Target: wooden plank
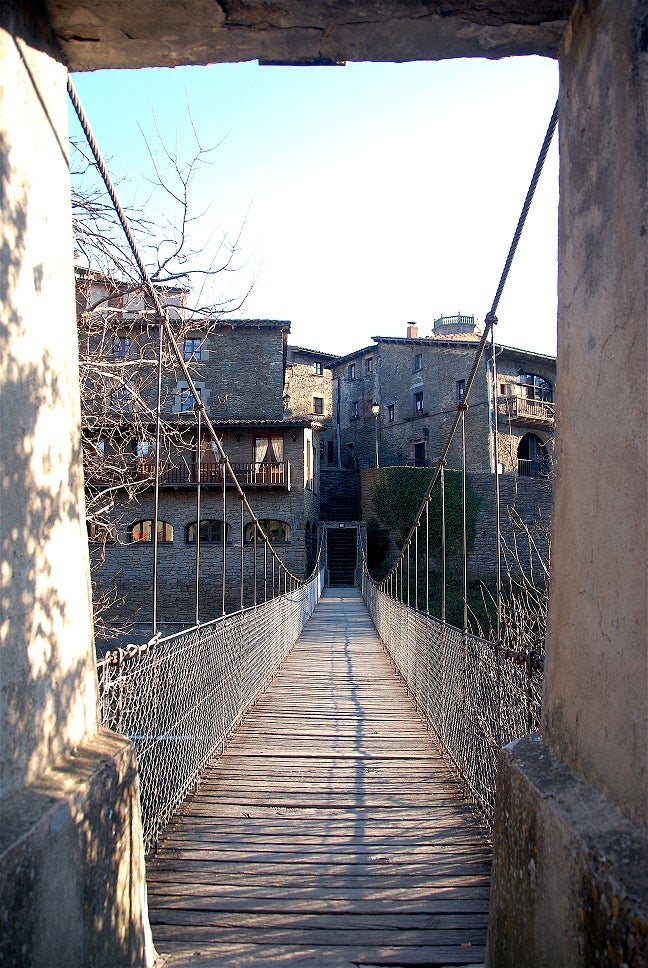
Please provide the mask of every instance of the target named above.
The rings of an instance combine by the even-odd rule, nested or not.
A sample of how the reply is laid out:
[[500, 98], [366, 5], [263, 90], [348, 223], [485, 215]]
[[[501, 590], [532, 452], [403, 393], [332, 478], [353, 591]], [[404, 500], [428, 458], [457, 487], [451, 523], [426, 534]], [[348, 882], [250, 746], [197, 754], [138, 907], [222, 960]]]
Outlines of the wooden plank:
[[188, 952], [184, 941], [167, 940], [164, 947], [169, 953], [163, 962], [164, 968], [228, 968], [246, 968], [250, 966], [272, 968], [288, 965], [292, 968], [313, 968], [332, 965], [336, 968], [355, 968], [359, 965], [370, 966], [392, 966], [400, 968], [407, 965], [426, 966], [433, 968], [484, 964], [485, 948], [469, 945], [437, 947], [425, 946], [412, 947], [346, 945], [340, 941], [332, 946], [294, 945], [288, 946], [249, 942], [241, 944], [201, 944], [199, 951]]
[[169, 966], [319, 964], [468, 965], [483, 962], [489, 896], [490, 846], [391, 666], [358, 595], [327, 593], [269, 691], [260, 699], [181, 815], [173, 822], [157, 855], [148, 862], [149, 903], [155, 943]]

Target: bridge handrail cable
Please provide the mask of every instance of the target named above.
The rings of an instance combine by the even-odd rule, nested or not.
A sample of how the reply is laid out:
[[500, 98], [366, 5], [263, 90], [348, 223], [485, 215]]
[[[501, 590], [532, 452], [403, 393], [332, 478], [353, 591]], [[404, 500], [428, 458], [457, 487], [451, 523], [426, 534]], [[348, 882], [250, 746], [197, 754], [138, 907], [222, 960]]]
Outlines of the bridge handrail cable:
[[[68, 94], [131, 251], [142, 281], [142, 285], [154, 307], [159, 327], [156, 422], [156, 454], [160, 453], [160, 442], [162, 381], [162, 340], [166, 338], [194, 401], [194, 409], [198, 414], [199, 421], [203, 421], [218, 452], [220, 462], [224, 468], [223, 478], [229, 480], [236, 491], [241, 502], [241, 521], [246, 510], [254, 527], [255, 567], [257, 535], [264, 545], [264, 554], [269, 554], [293, 585], [303, 583], [303, 579], [291, 572], [273, 546], [249, 502], [226, 452], [220, 441], [173, 332], [168, 309], [163, 306], [158, 292], [145, 265], [132, 231], [129, 221], [121, 203], [77, 92], [69, 74], [67, 80]], [[157, 631], [157, 576], [160, 464], [155, 460], [153, 552], [153, 592], [152, 623], [154, 636]], [[223, 561], [223, 585], [225, 580], [225, 567]], [[241, 590], [241, 608], [243, 605], [243, 594]], [[255, 578], [255, 602], [256, 598], [256, 582]]]
[[[496, 351], [493, 332], [496, 313], [558, 120], [558, 102], [550, 120], [492, 304], [465, 385], [465, 390], [436, 468], [399, 555], [387, 574], [378, 582], [368, 573], [365, 543], [360, 536], [361, 590], [377, 631], [409, 689], [420, 712], [464, 784], [467, 793], [490, 825], [494, 811], [496, 760], [501, 746], [539, 727], [545, 661], [534, 647], [519, 647], [521, 641], [501, 626], [501, 545], [498, 442], [496, 415], [494, 421], [493, 445], [496, 515], [496, 631], [495, 642], [474, 634], [468, 628], [467, 517], [466, 439], [465, 420], [470, 394], [490, 335], [492, 352], [491, 389], [494, 411], [497, 415]], [[459, 428], [461, 432], [463, 616], [462, 630], [446, 622], [446, 538], [445, 469], [450, 448]], [[429, 519], [431, 496], [438, 481], [441, 492], [442, 600], [440, 619], [430, 614], [429, 597], [430, 548]], [[420, 603], [419, 575], [425, 569], [424, 608]], [[419, 534], [423, 524], [424, 560], [420, 560]]]
[[[451, 446], [458, 430], [462, 431], [463, 516], [464, 586], [466, 565], [465, 514], [465, 415], [468, 409], [470, 394], [490, 335], [492, 346], [492, 389], [495, 399], [495, 413], [497, 413], [497, 388], [495, 376], [495, 359], [494, 326], [497, 322], [496, 313], [518, 246], [543, 167], [558, 123], [558, 100], [554, 107], [542, 144], [490, 309], [486, 315], [484, 329], [475, 353], [462, 397], [442, 451], [438, 459], [436, 468], [402, 547], [400, 555], [380, 584], [383, 589], [387, 588], [401, 569], [405, 558], [409, 561], [410, 547], [417, 534], [425, 514], [426, 518], [433, 489], [440, 479], [443, 485], [443, 473]], [[501, 537], [499, 533], [499, 483], [497, 443], [497, 435], [495, 432], [495, 450], [494, 457], [497, 517], [498, 597], [498, 629], [499, 625], [499, 599], [500, 589], [499, 561]], [[467, 624], [464, 612], [464, 629]]]
[[501, 644], [457, 628], [386, 593], [371, 579], [366, 566], [366, 550], [361, 538], [361, 591], [375, 627], [397, 670], [404, 680], [420, 714], [430, 729], [441, 751], [462, 783], [466, 793], [489, 827], [492, 823], [495, 800], [495, 783], [498, 750], [504, 745], [539, 727], [544, 675], [544, 658], [533, 648], [505, 648]]
[[155, 637], [144, 645], [115, 650], [98, 663], [100, 719], [104, 727], [120, 732], [132, 741], [137, 754], [145, 851], [153, 850], [165, 825], [199, 781], [203, 768], [220, 752], [249, 709], [272, 680], [315, 608], [324, 583], [324, 535], [312, 575], [279, 596], [164, 638]]

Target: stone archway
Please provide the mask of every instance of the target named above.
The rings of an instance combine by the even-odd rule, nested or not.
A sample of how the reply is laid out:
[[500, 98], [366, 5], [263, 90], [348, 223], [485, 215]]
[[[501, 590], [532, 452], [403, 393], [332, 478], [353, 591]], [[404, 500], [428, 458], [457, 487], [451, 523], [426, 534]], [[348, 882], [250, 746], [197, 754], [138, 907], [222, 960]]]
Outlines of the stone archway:
[[517, 449], [517, 468], [519, 476], [533, 478], [545, 476], [550, 472], [550, 462], [548, 450], [543, 442], [537, 434], [528, 431], [520, 440]]

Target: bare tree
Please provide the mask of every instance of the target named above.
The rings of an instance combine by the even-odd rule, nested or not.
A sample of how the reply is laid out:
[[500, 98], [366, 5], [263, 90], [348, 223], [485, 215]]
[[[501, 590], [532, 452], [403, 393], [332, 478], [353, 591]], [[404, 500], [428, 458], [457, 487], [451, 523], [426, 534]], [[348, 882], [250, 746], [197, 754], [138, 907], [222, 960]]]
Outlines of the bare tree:
[[[515, 508], [508, 508], [510, 526], [509, 538], [502, 540], [502, 555], [503, 575], [500, 596], [501, 640], [504, 647], [516, 651], [525, 650], [543, 655], [547, 624], [550, 582], [551, 550], [551, 535], [549, 523], [535, 523], [531, 525], [523, 519]], [[485, 610], [491, 621], [485, 635], [494, 641], [497, 637], [496, 630], [492, 617], [497, 611], [496, 597], [486, 585], [481, 584]], [[478, 633], [483, 635], [483, 630], [479, 628]]]
[[[122, 523], [115, 509], [150, 488], [156, 461], [163, 472], [173, 455], [186, 454], [193, 445], [185, 421], [172, 414], [171, 388], [177, 381], [178, 362], [167, 340], [161, 339], [161, 327], [91, 155], [84, 143], [72, 142], [72, 196], [82, 421], [82, 448], [86, 488], [87, 523], [92, 550], [95, 629], [105, 639], [127, 630], [108, 626], [105, 619], [118, 603], [116, 590], [101, 591], [95, 573], [104, 561], [107, 543], [118, 540]], [[156, 153], [148, 146], [154, 176], [148, 182], [149, 194], [144, 206], [126, 208], [133, 234], [174, 332], [177, 343], [192, 350], [185, 359], [193, 375], [200, 376], [200, 343], [212, 335], [221, 317], [240, 308], [252, 285], [234, 299], [218, 294], [218, 278], [242, 268], [239, 248], [242, 228], [232, 240], [223, 235], [210, 237], [209, 244], [194, 242], [207, 213], [195, 215], [192, 190], [195, 176], [210, 160], [212, 150], [201, 146], [193, 126], [194, 148], [186, 161], [169, 151], [160, 137]], [[165, 375], [159, 407], [163, 415], [159, 452], [155, 452], [158, 393], [157, 367], [160, 354]], [[181, 410], [191, 409], [192, 400], [185, 400]]]

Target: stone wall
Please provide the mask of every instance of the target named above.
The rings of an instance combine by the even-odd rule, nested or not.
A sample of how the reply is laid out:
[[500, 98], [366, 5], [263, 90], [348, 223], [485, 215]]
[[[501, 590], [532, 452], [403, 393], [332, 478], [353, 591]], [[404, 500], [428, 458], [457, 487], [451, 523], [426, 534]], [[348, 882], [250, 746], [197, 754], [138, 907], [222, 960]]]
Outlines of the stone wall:
[[[283, 403], [284, 381], [284, 347], [290, 323], [271, 320], [232, 320], [218, 323], [205, 338], [201, 347], [201, 361], [192, 363], [192, 375], [195, 383], [202, 388], [202, 398], [214, 420], [240, 419], [281, 419], [284, 413]], [[177, 370], [165, 376], [165, 388], [175, 410], [179, 409], [179, 390], [186, 382], [181, 372]], [[201, 330], [190, 331], [190, 335], [202, 336]]]
[[[467, 380], [474, 357], [476, 341], [459, 342], [421, 339], [380, 342], [381, 418], [381, 464], [413, 463], [415, 444], [423, 445], [426, 462], [434, 464], [440, 455], [457, 412], [457, 381]], [[486, 386], [486, 369], [482, 363], [471, 397], [470, 408], [466, 415], [466, 442], [469, 470], [489, 470], [488, 431], [488, 402]], [[448, 466], [456, 468], [461, 466], [460, 438], [457, 434], [448, 455]], [[394, 404], [394, 421], [390, 424], [386, 408], [390, 404]], [[422, 411], [416, 410], [416, 394], [423, 395]]]
[[[329, 421], [332, 415], [332, 369], [324, 364], [323, 354], [310, 353], [288, 346], [288, 359], [286, 369], [285, 390], [286, 398], [286, 414], [292, 416], [309, 416], [322, 422]], [[320, 398], [323, 403], [321, 413], [316, 412], [314, 398]], [[321, 373], [315, 372], [314, 365], [315, 361], [321, 365]]]
[[[550, 480], [519, 477], [513, 474], [501, 474], [500, 479], [500, 513], [502, 568], [505, 575], [507, 562], [514, 574], [517, 562], [526, 572], [532, 567], [538, 567], [538, 557], [548, 564], [551, 526], [552, 492]], [[493, 576], [496, 571], [496, 502], [494, 474], [474, 474], [470, 474], [470, 482], [480, 499], [474, 547], [469, 557], [469, 572], [475, 576]]]
[[[112, 517], [117, 530], [117, 542], [106, 544], [104, 561], [100, 545], [91, 545], [96, 566], [93, 575], [99, 592], [116, 595], [115, 606], [106, 613], [104, 621], [117, 627], [132, 626], [139, 630], [138, 634], [124, 633], [129, 641], [149, 638], [151, 618], [153, 547], [149, 542], [128, 542], [128, 531], [135, 521], [153, 519], [153, 491], [151, 487], [139, 495], [136, 501], [116, 503]], [[304, 472], [304, 439], [312, 432], [307, 428], [295, 427], [284, 431], [284, 459], [291, 464], [291, 489], [284, 486], [246, 487], [246, 496], [258, 518], [285, 521], [291, 528], [291, 544], [275, 546], [277, 551], [291, 572], [305, 578], [310, 564], [306, 536], [307, 523], [313, 531], [319, 519], [320, 479], [317, 455], [313, 453], [315, 461], [313, 487], [306, 487]], [[158, 573], [159, 618], [165, 629], [172, 630], [193, 624], [195, 617], [195, 544], [186, 542], [187, 526], [197, 520], [196, 489], [194, 485], [178, 487], [166, 486], [160, 489], [159, 518], [173, 526], [173, 544], [159, 544]], [[226, 547], [226, 597], [228, 612], [240, 606], [240, 499], [229, 485], [226, 494], [226, 520], [231, 541]], [[200, 548], [201, 567], [200, 620], [207, 620], [221, 615], [222, 546], [202, 542]], [[254, 455], [254, 440], [259, 428], [239, 428], [224, 435], [224, 445], [231, 461], [251, 462]], [[205, 483], [201, 488], [201, 520], [222, 520], [222, 485]], [[252, 546], [244, 545], [245, 605], [253, 601], [254, 560]], [[263, 566], [262, 550], [258, 547], [257, 578]], [[100, 652], [111, 646], [110, 641], [103, 640], [97, 644]], [[245, 512], [244, 527], [250, 518]]]
[[[502, 566], [505, 574], [507, 560], [514, 574], [517, 562], [526, 570], [538, 566], [538, 555], [546, 562], [548, 555], [548, 540], [551, 524], [552, 493], [549, 480], [520, 478], [512, 474], [501, 474], [500, 479], [500, 510], [502, 545]], [[473, 577], [493, 577], [496, 573], [496, 499], [494, 474], [472, 472], [469, 476], [470, 483], [480, 499], [474, 546], [468, 557], [469, 574]], [[371, 495], [371, 488], [382, 473], [381, 469], [361, 470], [361, 507], [363, 520], [379, 519]], [[391, 562], [396, 556], [398, 550], [392, 534], [392, 544], [387, 560]]]
[[79, 389], [69, 185], [66, 68], [43, 7], [11, 0], [0, 5], [0, 398], [2, 438], [0, 541], [2, 546], [0, 724], [0, 965], [65, 965], [71, 968], [152, 965], [154, 955], [148, 924], [136, 765], [132, 744], [99, 728], [97, 720], [97, 691], [80, 440]]
[[348, 469], [328, 469], [321, 474], [321, 504], [320, 515], [322, 520], [357, 520], [361, 517], [360, 502], [360, 471]]
[[[197, 520], [195, 491], [169, 492], [164, 488], [160, 496], [159, 517], [173, 527], [173, 542], [158, 544], [158, 604], [160, 626], [168, 632], [193, 625], [195, 620], [195, 579], [196, 545], [186, 541], [186, 527]], [[118, 542], [108, 546], [106, 558], [98, 573], [101, 587], [107, 590], [114, 587], [119, 598], [125, 598], [106, 618], [134, 627], [134, 633], [126, 632], [124, 636], [128, 641], [144, 641], [150, 635], [153, 571], [153, 545], [148, 542], [127, 542], [127, 527], [134, 515], [143, 520], [153, 518], [153, 496], [151, 491], [139, 499], [136, 512], [131, 505], [122, 514], [123, 525]], [[303, 499], [298, 504], [288, 491], [268, 488], [248, 495], [258, 518], [285, 521], [291, 528], [290, 544], [275, 544], [275, 549], [290, 571], [300, 577], [307, 575], [306, 525], [317, 526], [316, 507]], [[222, 543], [212, 544], [201, 541], [200, 546], [200, 592], [199, 619], [204, 622], [221, 615], [222, 588]], [[228, 489], [226, 516], [229, 537], [226, 546], [226, 602], [228, 612], [240, 608], [241, 530], [240, 499]], [[222, 492], [220, 487], [202, 487], [201, 492], [201, 520], [213, 519], [222, 522]], [[253, 544], [243, 544], [244, 605], [253, 602], [254, 548]], [[263, 581], [264, 557], [262, 543], [257, 544], [258, 595]], [[110, 642], [98, 642], [98, 651], [112, 646]], [[251, 520], [244, 511], [243, 527]]]

